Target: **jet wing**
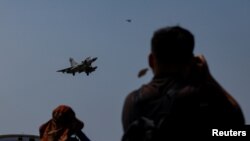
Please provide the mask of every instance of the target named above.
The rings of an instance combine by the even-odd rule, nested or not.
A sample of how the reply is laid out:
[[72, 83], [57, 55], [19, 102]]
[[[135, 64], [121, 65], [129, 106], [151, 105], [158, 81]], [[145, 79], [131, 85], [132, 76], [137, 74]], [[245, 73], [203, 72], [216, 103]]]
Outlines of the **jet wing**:
[[66, 73], [64, 72], [70, 73], [70, 72], [72, 69], [72, 67], [67, 68], [56, 71], [59, 72]]
[[93, 66], [89, 67], [85, 69], [85, 73], [88, 75], [94, 71], [96, 70], [97, 66], [93, 67], [91, 67]]

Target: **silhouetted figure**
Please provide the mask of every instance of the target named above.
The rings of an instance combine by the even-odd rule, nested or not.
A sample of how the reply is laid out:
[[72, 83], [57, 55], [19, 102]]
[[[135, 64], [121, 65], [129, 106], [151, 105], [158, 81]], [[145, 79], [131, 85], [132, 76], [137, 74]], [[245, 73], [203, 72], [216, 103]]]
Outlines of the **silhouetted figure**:
[[[199, 132], [206, 134], [205, 132], [211, 128], [220, 128], [244, 126], [245, 122], [244, 117], [240, 107], [233, 97], [220, 86], [211, 75], [204, 57], [202, 55], [198, 56], [194, 56], [193, 52], [194, 48], [194, 37], [191, 32], [179, 26], [172, 26], [159, 29], [154, 34], [151, 41], [151, 52], [148, 58], [148, 61], [154, 75], [151, 81], [147, 84], [143, 85], [138, 89], [130, 93], [126, 98], [123, 109], [122, 118], [122, 123], [124, 131], [123, 141], [130, 141], [134, 140], [138, 141], [142, 140], [152, 140], [151, 136], [155, 136], [153, 140], [167, 140], [169, 136], [179, 136], [186, 135], [190, 136], [194, 135], [198, 136]], [[210, 131], [208, 135], [212, 135]]]
[[52, 119], [42, 125], [41, 126], [39, 130], [40, 136], [40, 140], [43, 141], [90, 141], [86, 135], [81, 131], [83, 129], [84, 125], [84, 123], [76, 118], [75, 113], [72, 109], [71, 107], [64, 105], [60, 105], [55, 109], [53, 110], [52, 115]]

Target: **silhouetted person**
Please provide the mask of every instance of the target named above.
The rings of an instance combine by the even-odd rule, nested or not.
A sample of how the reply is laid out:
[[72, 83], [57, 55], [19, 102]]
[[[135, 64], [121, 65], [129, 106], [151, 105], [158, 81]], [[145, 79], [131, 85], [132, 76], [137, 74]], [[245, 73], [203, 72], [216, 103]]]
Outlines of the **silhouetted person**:
[[40, 140], [43, 141], [90, 141], [86, 135], [81, 131], [83, 129], [84, 125], [84, 123], [78, 119], [76, 118], [75, 113], [72, 109], [72, 108], [66, 105], [60, 105], [55, 109], [53, 110], [52, 115], [52, 119], [51, 119], [42, 125], [41, 126], [39, 130], [40, 134]]
[[[142, 129], [143, 128], [151, 129], [161, 125], [160, 129], [155, 133], [160, 139], [165, 140], [164, 138], [175, 135], [180, 136], [186, 133], [199, 136], [197, 132], [201, 132], [205, 129], [225, 127], [234, 127], [243, 126], [245, 123], [243, 114], [240, 107], [232, 96], [229, 95], [213, 78], [210, 73], [206, 62], [204, 56], [194, 56], [193, 52], [195, 43], [194, 38], [191, 32], [179, 26], [174, 26], [170, 27], [165, 27], [160, 29], [155, 32], [151, 40], [151, 52], [148, 58], [149, 65], [154, 75], [151, 81], [147, 84], [143, 85], [138, 89], [130, 93], [125, 99], [122, 115], [122, 123], [125, 134], [123, 140], [129, 141], [131, 137], [138, 141], [139, 136], [145, 136]], [[135, 134], [134, 131], [141, 131]], [[153, 120], [152, 124], [149, 120]]]

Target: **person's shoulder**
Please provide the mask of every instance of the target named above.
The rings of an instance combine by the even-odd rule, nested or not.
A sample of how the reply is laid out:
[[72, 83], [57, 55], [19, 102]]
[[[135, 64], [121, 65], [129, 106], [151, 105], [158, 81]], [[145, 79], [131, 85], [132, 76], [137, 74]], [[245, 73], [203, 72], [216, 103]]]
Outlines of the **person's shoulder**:
[[40, 124], [39, 131], [40, 137], [42, 137], [47, 127], [52, 121], [51, 119], [49, 120], [41, 125]]
[[145, 84], [143, 84], [138, 88], [131, 91], [125, 98], [125, 103], [129, 103], [130, 104], [135, 103], [139, 101], [143, 101], [147, 99], [152, 97], [153, 95], [154, 97], [156, 92], [157, 94], [157, 86], [156, 88], [155, 83], [153, 80]]
[[132, 91], [125, 96], [125, 100], [124, 103], [125, 105], [129, 103], [130, 105], [131, 103], [131, 102], [135, 101], [133, 99], [135, 98], [133, 98], [136, 93], [137, 90], [134, 90]]
[[137, 101], [140, 96], [140, 92], [141, 93], [144, 86], [143, 84], [142, 86], [141, 86], [138, 88], [131, 91], [125, 98], [125, 103], [130, 103], [130, 104], [135, 102], [137, 98]]

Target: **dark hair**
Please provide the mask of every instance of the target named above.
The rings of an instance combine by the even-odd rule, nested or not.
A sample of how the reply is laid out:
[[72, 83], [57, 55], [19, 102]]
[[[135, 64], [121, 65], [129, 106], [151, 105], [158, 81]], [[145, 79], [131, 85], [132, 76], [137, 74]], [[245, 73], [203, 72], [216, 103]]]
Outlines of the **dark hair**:
[[194, 44], [194, 37], [191, 32], [179, 26], [172, 26], [168, 27], [162, 28], [156, 31], [153, 36], [151, 42], [151, 50], [156, 56], [158, 63], [165, 64], [181, 63], [185, 63], [189, 61], [193, 56]]

